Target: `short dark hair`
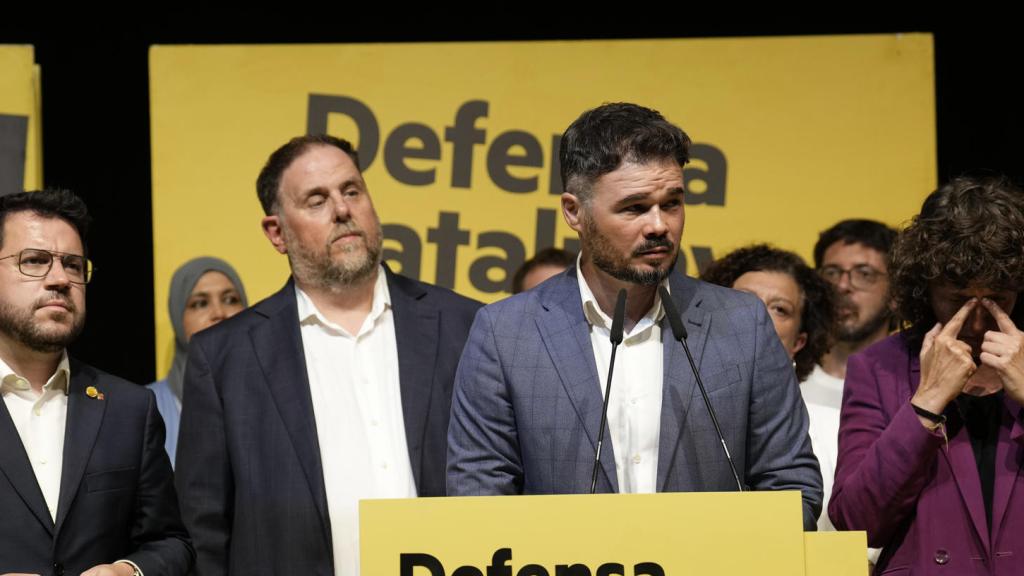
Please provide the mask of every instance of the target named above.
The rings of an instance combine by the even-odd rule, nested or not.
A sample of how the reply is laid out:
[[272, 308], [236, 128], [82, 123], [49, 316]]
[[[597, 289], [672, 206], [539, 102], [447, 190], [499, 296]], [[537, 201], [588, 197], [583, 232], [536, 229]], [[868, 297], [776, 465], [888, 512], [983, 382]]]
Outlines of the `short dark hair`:
[[821, 268], [825, 252], [833, 245], [838, 242], [846, 244], [861, 244], [878, 252], [884, 256], [888, 254], [898, 233], [896, 230], [878, 221], [866, 219], [847, 219], [839, 222], [830, 228], [820, 233], [818, 240], [815, 245], [813, 255], [816, 268]]
[[[957, 177], [927, 196], [920, 212], [898, 236], [889, 257], [891, 288], [904, 336], [912, 350], [919, 348], [925, 334], [936, 322], [930, 299], [930, 287], [934, 282], [946, 283], [961, 288], [973, 285], [1018, 292], [1024, 289], [1024, 193], [1007, 178], [1001, 176]], [[1018, 302], [1011, 315], [1019, 327], [1024, 317], [1024, 303]]]
[[599, 177], [615, 170], [624, 162], [644, 163], [654, 160], [670, 159], [682, 166], [689, 161], [690, 138], [679, 128], [669, 122], [657, 111], [630, 103], [609, 103], [585, 112], [568, 127], [562, 136], [559, 154], [563, 188], [584, 202], [589, 201], [591, 184]]
[[795, 368], [798, 379], [802, 381], [812, 372], [814, 367], [830, 349], [835, 326], [835, 289], [810, 268], [799, 255], [764, 244], [757, 244], [738, 249], [711, 263], [705, 270], [701, 277], [704, 281], [731, 288], [740, 276], [749, 272], [759, 271], [784, 273], [792, 277], [800, 289], [804, 300], [799, 330], [807, 334], [806, 345], [794, 355]]
[[566, 268], [573, 264], [574, 256], [565, 250], [553, 247], [549, 247], [537, 252], [534, 257], [526, 261], [523, 265], [518, 268], [513, 277], [512, 286], [512, 293], [517, 294], [523, 291], [523, 284], [526, 276], [533, 270], [543, 266], [550, 266]]
[[5, 240], [5, 226], [8, 215], [20, 212], [31, 212], [43, 217], [60, 219], [65, 221], [77, 231], [83, 246], [84, 255], [88, 256], [86, 237], [91, 221], [86, 204], [79, 196], [69, 190], [54, 188], [34, 191], [30, 191], [0, 196], [0, 248]]
[[350, 157], [357, 169], [361, 170], [357, 151], [349, 141], [343, 139], [324, 134], [300, 136], [293, 138], [272, 153], [261, 170], [256, 181], [257, 194], [265, 214], [270, 215], [276, 212], [278, 201], [278, 194], [282, 175], [293, 162], [311, 148], [315, 146], [332, 146], [338, 148]]

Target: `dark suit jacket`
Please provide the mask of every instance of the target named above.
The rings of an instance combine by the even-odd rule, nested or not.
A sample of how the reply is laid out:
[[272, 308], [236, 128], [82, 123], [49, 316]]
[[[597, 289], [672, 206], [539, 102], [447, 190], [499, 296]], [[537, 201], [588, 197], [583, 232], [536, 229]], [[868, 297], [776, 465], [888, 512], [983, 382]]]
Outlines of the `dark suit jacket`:
[[[449, 438], [448, 489], [450, 495], [588, 493], [602, 410], [603, 396], [574, 267], [530, 291], [485, 307], [478, 315], [458, 369]], [[822, 502], [822, 481], [807, 433], [808, 419], [792, 367], [763, 305], [756, 297], [677, 274], [670, 276], [670, 291], [688, 329], [688, 343], [718, 417], [741, 480], [755, 490], [801, 490], [803, 498], [804, 526], [813, 531]], [[733, 491], [736, 485], [685, 355], [663, 319], [663, 392], [657, 475], [657, 491]], [[613, 443], [606, 434], [597, 491], [618, 492]]]
[[[72, 359], [60, 491], [56, 522], [51, 517], [25, 450], [4, 401], [0, 405], [0, 573], [77, 574], [96, 565], [124, 559], [134, 561], [147, 576], [185, 575], [192, 563], [194, 554], [180, 519], [170, 466], [164, 447], [164, 429], [152, 392]], [[104, 395], [103, 400], [88, 397], [84, 391], [91, 385]]]
[[967, 429], [961, 424], [954, 404], [945, 413], [950, 417], [948, 445], [942, 435], [925, 430], [909, 403], [920, 381], [920, 357], [909, 350], [901, 335], [894, 335], [851, 357], [847, 369], [839, 435], [836, 476], [828, 515], [839, 530], [867, 530], [869, 545], [884, 548], [875, 572], [889, 575], [924, 574], [989, 575], [1024, 574], [1024, 426], [1020, 405], [1006, 395], [996, 450], [991, 529], [988, 524], [977, 465]]
[[[332, 540], [317, 434], [301, 338], [294, 285], [290, 280], [282, 290], [242, 313], [192, 337], [186, 374], [176, 471], [185, 520], [197, 550], [197, 572], [202, 576], [229, 574], [333, 575]], [[449, 291], [387, 272], [398, 352], [402, 409], [412, 470], [420, 496], [445, 495], [445, 450], [452, 385], [458, 359], [479, 303]]]

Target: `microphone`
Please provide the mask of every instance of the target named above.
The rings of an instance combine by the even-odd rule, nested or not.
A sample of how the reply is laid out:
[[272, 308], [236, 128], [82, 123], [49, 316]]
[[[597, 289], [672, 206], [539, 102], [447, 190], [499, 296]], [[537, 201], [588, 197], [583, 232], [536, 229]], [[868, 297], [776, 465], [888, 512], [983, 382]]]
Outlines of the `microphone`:
[[607, 425], [607, 417], [612, 379], [617, 348], [623, 339], [623, 328], [627, 293], [625, 289], [619, 289], [610, 332], [610, 340], [612, 347], [603, 405], [602, 414], [592, 474], [592, 479], [590, 493], [594, 494], [596, 490], [596, 485], [604, 436]]
[[732, 459], [715, 413], [686, 341], [687, 337], [687, 332], [676, 307], [667, 289], [663, 285], [658, 288], [662, 304], [665, 309], [668, 320], [675, 339], [680, 342], [684, 350], [715, 429], [720, 441], [726, 458], [739, 490], [744, 491], [743, 487]]

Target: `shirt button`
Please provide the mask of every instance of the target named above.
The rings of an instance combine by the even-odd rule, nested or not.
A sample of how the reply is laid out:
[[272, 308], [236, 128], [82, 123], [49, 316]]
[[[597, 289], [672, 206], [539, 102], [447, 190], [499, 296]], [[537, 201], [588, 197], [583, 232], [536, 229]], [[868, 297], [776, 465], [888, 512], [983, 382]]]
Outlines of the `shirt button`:
[[950, 560], [950, 556], [947, 550], [943, 549], [937, 549], [934, 556], [934, 560], [936, 564], [943, 565], [947, 564]]
[[633, 463], [636, 464], [640, 464], [642, 459], [640, 455], [635, 455], [633, 458]]
[[371, 426], [375, 427], [378, 426], [378, 420], [374, 419], [375, 420], [371, 420]]
[[636, 400], [635, 398], [631, 400], [631, 404], [634, 405], [638, 404], [637, 403], [637, 398]]
[[387, 470], [389, 466], [388, 467], [388, 463], [384, 462], [386, 463], [382, 463], [381, 466], [382, 469]]
[[44, 465], [47, 464], [47, 461], [44, 457], [43, 459], [39, 459], [38, 462], [40, 465]]

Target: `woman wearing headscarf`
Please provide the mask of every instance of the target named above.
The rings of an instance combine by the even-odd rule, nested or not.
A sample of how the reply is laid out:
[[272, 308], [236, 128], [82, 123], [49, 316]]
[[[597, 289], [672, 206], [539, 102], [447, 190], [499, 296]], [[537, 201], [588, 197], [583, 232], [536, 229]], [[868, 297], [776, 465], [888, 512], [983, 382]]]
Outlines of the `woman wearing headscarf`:
[[172, 276], [168, 301], [169, 312], [175, 334], [175, 352], [170, 370], [166, 378], [148, 385], [155, 395], [158, 409], [165, 423], [166, 435], [165, 447], [173, 466], [175, 457], [181, 408], [181, 401], [188, 350], [188, 343], [194, 334], [242, 311], [248, 305], [243, 284], [232, 266], [223, 260], [212, 257], [199, 257], [187, 262], [177, 269]]

